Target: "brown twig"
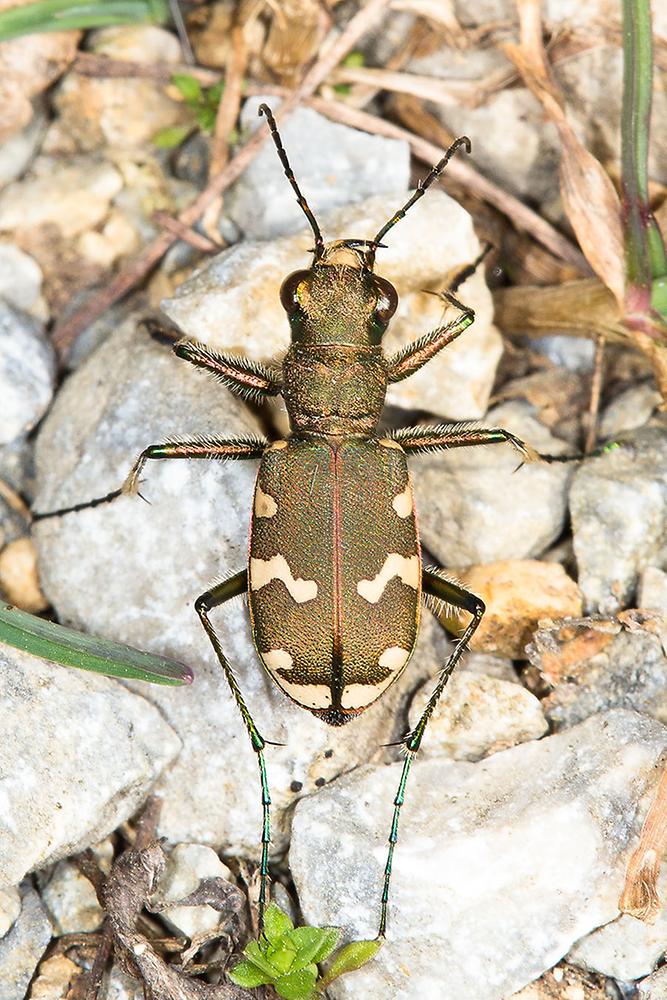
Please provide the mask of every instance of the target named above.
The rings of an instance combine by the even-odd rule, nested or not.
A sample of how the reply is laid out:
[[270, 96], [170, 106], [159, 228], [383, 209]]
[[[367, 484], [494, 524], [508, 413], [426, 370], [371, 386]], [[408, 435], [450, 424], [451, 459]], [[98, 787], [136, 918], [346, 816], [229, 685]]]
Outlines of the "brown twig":
[[[463, 160], [454, 158], [448, 163], [447, 172], [449, 177], [466, 187], [469, 191], [491, 204], [508, 217], [517, 228], [524, 229], [532, 235], [534, 239], [549, 249], [554, 255], [578, 268], [583, 273], [591, 273], [587, 263], [581, 252], [550, 224], [518, 199], [489, 180]], [[429, 164], [436, 162], [443, 155], [440, 148], [402, 128], [366, 112], [350, 108], [341, 102], [312, 98], [307, 103], [327, 117], [359, 129], [392, 138], [403, 139], [409, 143], [415, 156]]]
[[171, 233], [179, 239], [189, 244], [195, 249], [204, 253], [215, 253], [220, 251], [223, 247], [221, 243], [216, 242], [208, 237], [185, 225], [178, 219], [165, 212], [157, 210], [152, 214], [152, 219], [157, 225]]
[[599, 333], [596, 338], [596, 343], [588, 412], [586, 437], [584, 447], [584, 453], [589, 454], [594, 450], [597, 442], [598, 422], [603, 376], [605, 345], [605, 337]]
[[174, 75], [180, 74], [189, 75], [195, 78], [204, 86], [212, 86], [221, 79], [222, 74], [218, 71], [195, 65], [160, 62], [156, 63], [140, 63], [135, 61], [114, 59], [101, 54], [79, 51], [72, 67], [72, 71], [84, 76], [104, 78], [114, 77], [123, 78], [148, 78], [168, 83]]
[[[173, 233], [162, 232], [122, 269], [105, 288], [92, 295], [88, 301], [54, 329], [53, 342], [62, 356], [77, 336], [119, 299], [125, 295], [153, 269], [177, 238]], [[301, 83], [284, 102], [275, 116], [279, 122], [290, 114], [302, 101], [313, 93], [370, 27], [388, 4], [390, 0], [368, 0], [336, 39], [323, 51], [314, 65], [306, 74]], [[257, 154], [269, 134], [267, 129], [258, 129], [233, 159], [214, 177], [197, 197], [178, 217], [182, 225], [191, 226], [197, 221], [208, 205], [238, 178]]]

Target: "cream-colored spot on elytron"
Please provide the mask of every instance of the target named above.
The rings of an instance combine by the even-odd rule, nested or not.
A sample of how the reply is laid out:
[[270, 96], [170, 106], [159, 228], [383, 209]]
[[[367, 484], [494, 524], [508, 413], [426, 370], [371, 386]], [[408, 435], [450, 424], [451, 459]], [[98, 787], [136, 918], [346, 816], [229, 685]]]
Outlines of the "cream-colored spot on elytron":
[[375, 700], [387, 684], [377, 685], [351, 684], [344, 687], [341, 698], [341, 706], [346, 709], [363, 709]]
[[251, 558], [250, 563], [250, 587], [252, 591], [257, 591], [275, 579], [283, 581], [292, 598], [298, 603], [303, 603], [317, 597], [318, 589], [316, 581], [299, 578], [295, 578], [284, 556], [276, 555], [267, 560]]
[[257, 517], [262, 517], [269, 518], [274, 516], [277, 512], [278, 508], [275, 499], [270, 495], [264, 492], [259, 484], [257, 484], [255, 496], [254, 512]]
[[395, 576], [399, 576], [402, 582], [416, 590], [419, 582], [419, 556], [404, 557], [396, 553], [392, 553], [387, 556], [379, 573], [372, 579], [363, 579], [358, 582], [357, 589], [358, 594], [369, 602], [374, 604], [378, 602], [390, 580]]
[[399, 442], [393, 439], [389, 438], [384, 438], [378, 440], [379, 445], [389, 449], [403, 451], [402, 447]]
[[281, 450], [287, 447], [287, 440], [278, 440], [273, 442], [272, 442], [267, 450], [270, 451], [274, 451]]
[[268, 669], [273, 672], [282, 669], [290, 669], [293, 665], [293, 658], [286, 650], [280, 649], [261, 651], [261, 656]]
[[403, 492], [395, 496], [392, 502], [392, 507], [400, 518], [406, 518], [411, 515], [413, 507], [412, 492], [409, 480]]
[[387, 648], [380, 656], [378, 662], [379, 666], [383, 667], [392, 671], [402, 668], [406, 663], [410, 655], [410, 651], [398, 646], [393, 646]]
[[283, 691], [299, 704], [307, 708], [314, 709], [327, 709], [331, 707], [332, 702], [330, 689], [325, 685], [319, 684], [307, 685], [288, 682], [282, 676], [275, 679]]

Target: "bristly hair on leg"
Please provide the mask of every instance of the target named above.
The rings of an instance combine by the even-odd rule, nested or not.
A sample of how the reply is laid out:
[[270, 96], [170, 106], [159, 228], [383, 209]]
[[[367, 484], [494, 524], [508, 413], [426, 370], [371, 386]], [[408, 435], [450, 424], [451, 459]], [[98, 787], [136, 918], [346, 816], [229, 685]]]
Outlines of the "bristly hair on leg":
[[[435, 596], [422, 591], [422, 601], [424, 605], [434, 616], [439, 618], [442, 614], [448, 617], [453, 617], [460, 613], [461, 609]], [[429, 565], [424, 567], [426, 571], [455, 586], [463, 588], [462, 582], [454, 575], [445, 571], [440, 566]]]

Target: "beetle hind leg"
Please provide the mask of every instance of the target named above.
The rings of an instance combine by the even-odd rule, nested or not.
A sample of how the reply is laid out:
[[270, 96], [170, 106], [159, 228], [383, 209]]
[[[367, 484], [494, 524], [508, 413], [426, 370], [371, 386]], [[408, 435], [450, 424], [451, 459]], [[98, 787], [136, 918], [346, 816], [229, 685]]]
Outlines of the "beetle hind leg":
[[262, 820], [259, 910], [259, 926], [261, 932], [268, 893], [269, 877], [270, 813], [271, 801], [264, 755], [264, 748], [267, 743], [260, 734], [248, 709], [231, 666], [224, 653], [218, 636], [208, 616], [208, 612], [247, 591], [248, 579], [247, 571], [244, 570], [207, 591], [195, 600], [195, 608], [222, 667], [227, 681], [241, 714], [253, 748], [257, 756], [261, 786]]
[[419, 750], [426, 726], [452, 673], [468, 645], [484, 614], [485, 606], [482, 600], [459, 585], [432, 571], [424, 569], [422, 573], [422, 588], [426, 595], [447, 605], [468, 611], [471, 615], [471, 620], [461, 636], [449, 658], [441, 670], [434, 690], [416, 726], [402, 741], [405, 757], [398, 788], [394, 801], [394, 809], [388, 843], [388, 849], [381, 902], [381, 915], [378, 937], [383, 938], [386, 931], [389, 895], [394, 851], [398, 838], [400, 811], [405, 799], [405, 793], [411, 765]]

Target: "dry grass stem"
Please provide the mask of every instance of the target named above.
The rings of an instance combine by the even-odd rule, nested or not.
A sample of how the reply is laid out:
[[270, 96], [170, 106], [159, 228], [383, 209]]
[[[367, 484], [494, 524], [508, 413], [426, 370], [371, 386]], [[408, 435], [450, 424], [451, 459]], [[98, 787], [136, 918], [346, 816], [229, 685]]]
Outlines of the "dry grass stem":
[[554, 286], [524, 286], [499, 289], [494, 292], [495, 320], [507, 336], [541, 337], [553, 333], [563, 332], [573, 336], [588, 337], [601, 335], [608, 341], [627, 344], [633, 341], [623, 323], [618, 304], [609, 289], [596, 278], [568, 282]]

